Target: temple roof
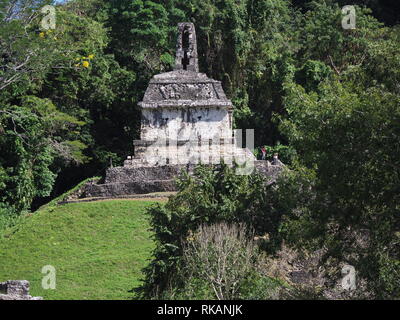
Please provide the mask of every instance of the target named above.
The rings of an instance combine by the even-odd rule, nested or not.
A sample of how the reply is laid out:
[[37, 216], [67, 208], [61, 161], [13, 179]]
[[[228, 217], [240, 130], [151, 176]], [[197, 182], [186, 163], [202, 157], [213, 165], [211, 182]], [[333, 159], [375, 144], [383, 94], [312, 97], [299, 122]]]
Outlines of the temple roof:
[[218, 107], [232, 109], [233, 107], [232, 103], [226, 96], [222, 88], [221, 82], [209, 78], [203, 73], [198, 73], [197, 44], [194, 25], [191, 23], [178, 23], [178, 35], [176, 59], [175, 67], [173, 71], [156, 75], [152, 78], [146, 91], [143, 100], [139, 105], [142, 108], [165, 108], [206, 107]]

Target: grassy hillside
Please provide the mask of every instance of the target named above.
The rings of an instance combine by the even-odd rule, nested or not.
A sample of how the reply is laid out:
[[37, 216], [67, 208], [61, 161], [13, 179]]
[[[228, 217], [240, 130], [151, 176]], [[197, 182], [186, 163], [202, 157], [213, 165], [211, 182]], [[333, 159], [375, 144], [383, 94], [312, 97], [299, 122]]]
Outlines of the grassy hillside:
[[[112, 200], [95, 202], [70, 204], [59, 206], [49, 206], [24, 219], [17, 227], [9, 231], [7, 235], [0, 240], [0, 281], [25, 279], [31, 281], [31, 295], [42, 296], [46, 299], [129, 299], [133, 295], [127, 291], [139, 285], [142, 274], [141, 269], [147, 264], [153, 245], [150, 236], [148, 221], [144, 213], [146, 208], [156, 201], [134, 200]], [[57, 274], [56, 290], [45, 290], [41, 288], [42, 277], [41, 268], [46, 265], [55, 266]]]

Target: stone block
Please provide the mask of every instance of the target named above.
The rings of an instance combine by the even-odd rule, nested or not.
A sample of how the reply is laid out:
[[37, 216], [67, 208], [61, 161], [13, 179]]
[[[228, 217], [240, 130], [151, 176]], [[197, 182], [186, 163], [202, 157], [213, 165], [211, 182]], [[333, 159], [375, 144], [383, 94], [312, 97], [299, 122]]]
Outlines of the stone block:
[[10, 281], [2, 282], [0, 284], [0, 300], [43, 300], [43, 298], [41, 297], [33, 297], [29, 294], [29, 290], [30, 286], [29, 281], [23, 280], [8, 280]]

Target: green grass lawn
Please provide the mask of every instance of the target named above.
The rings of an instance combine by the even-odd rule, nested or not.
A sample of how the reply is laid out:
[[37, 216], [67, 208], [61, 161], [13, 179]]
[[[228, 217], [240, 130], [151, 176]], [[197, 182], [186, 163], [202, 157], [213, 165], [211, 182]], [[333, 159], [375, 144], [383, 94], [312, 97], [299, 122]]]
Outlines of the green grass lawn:
[[[0, 240], [0, 281], [11, 280], [29, 280], [31, 284], [31, 294], [35, 296], [42, 296], [46, 299], [131, 299], [133, 295], [129, 290], [140, 285], [142, 276], [141, 270], [148, 262], [154, 245], [151, 239], [148, 220], [145, 214], [145, 209], [156, 201], [134, 200], [111, 200], [95, 202], [71, 204], [45, 207], [27, 218]], [[56, 269], [56, 290], [44, 290], [41, 286], [43, 275], [40, 270], [46, 265], [53, 265]]]

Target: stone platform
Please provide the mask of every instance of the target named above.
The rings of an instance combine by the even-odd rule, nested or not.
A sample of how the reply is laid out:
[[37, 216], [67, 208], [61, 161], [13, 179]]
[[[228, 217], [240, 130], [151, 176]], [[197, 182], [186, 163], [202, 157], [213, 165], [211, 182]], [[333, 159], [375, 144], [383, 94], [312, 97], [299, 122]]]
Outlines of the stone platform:
[[[114, 198], [131, 195], [152, 193], [157, 192], [171, 192], [176, 191], [175, 179], [180, 175], [182, 171], [186, 171], [191, 175], [195, 169], [195, 165], [164, 165], [166, 166], [144, 167], [114, 167], [107, 170], [105, 179], [99, 183], [91, 182], [85, 185], [80, 198]], [[273, 164], [268, 161], [254, 161], [255, 171], [265, 176], [265, 180], [266, 184], [271, 184], [275, 182], [278, 175], [284, 166], [279, 160]]]

